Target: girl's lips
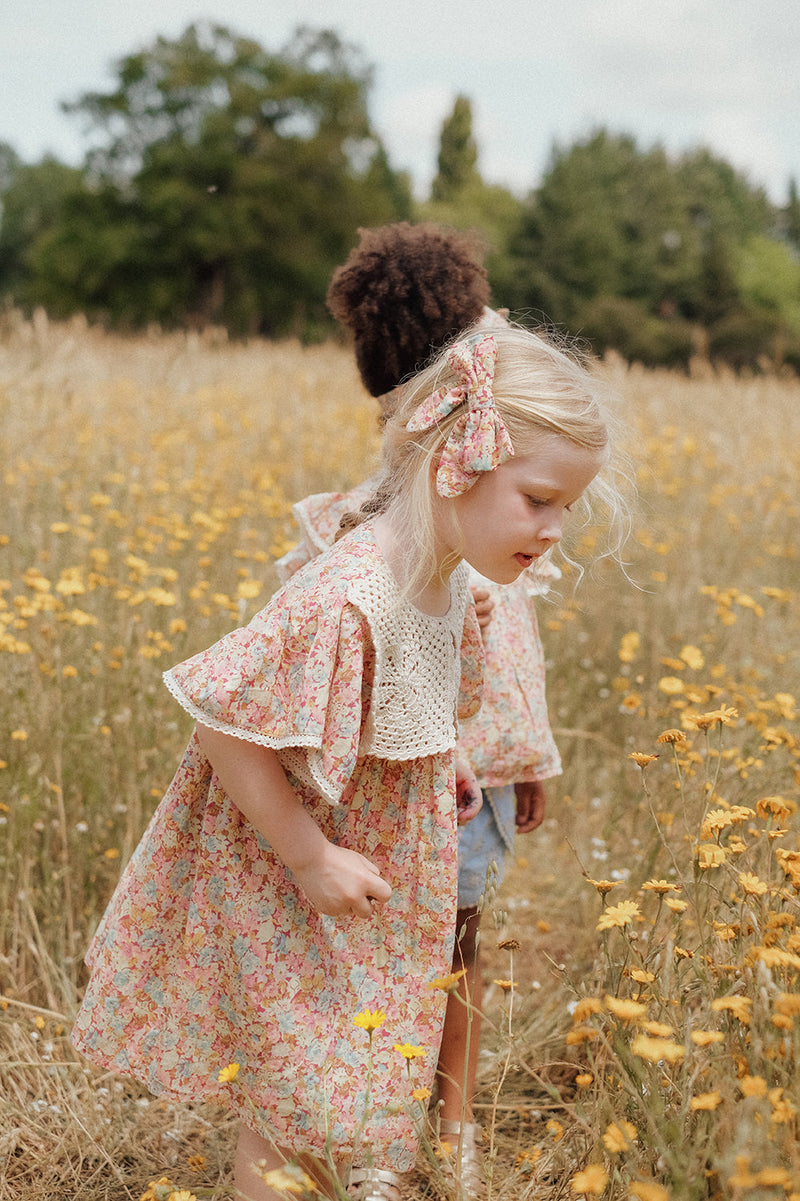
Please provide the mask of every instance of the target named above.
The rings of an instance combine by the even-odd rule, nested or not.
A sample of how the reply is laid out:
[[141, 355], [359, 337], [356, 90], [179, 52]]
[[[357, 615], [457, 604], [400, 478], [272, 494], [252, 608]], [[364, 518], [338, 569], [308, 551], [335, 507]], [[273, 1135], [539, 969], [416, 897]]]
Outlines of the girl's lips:
[[514, 557], [521, 566], [526, 567], [530, 565], [536, 556], [521, 553], [517, 553]]

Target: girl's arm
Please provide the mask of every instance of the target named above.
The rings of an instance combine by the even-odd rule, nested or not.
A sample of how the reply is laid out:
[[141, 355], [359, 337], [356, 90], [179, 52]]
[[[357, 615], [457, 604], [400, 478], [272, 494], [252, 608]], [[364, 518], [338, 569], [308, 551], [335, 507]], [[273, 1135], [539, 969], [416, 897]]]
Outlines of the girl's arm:
[[392, 890], [372, 863], [359, 853], [330, 843], [291, 787], [274, 750], [198, 725], [197, 734], [201, 746], [229, 798], [263, 837], [293, 874], [312, 906], [321, 913], [333, 916], [353, 914], [364, 917], [372, 916], [372, 901], [385, 902]]

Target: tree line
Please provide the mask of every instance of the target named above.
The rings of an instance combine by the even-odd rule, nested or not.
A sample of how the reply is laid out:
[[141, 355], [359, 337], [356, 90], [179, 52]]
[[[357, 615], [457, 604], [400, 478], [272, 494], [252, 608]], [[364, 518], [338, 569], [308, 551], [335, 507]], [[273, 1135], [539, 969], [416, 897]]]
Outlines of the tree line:
[[459, 95], [441, 129], [438, 168], [428, 200], [415, 201], [407, 174], [395, 169], [371, 122], [368, 105], [371, 71], [359, 52], [330, 30], [301, 29], [277, 52], [219, 25], [194, 25], [173, 41], [162, 38], [117, 62], [111, 90], [86, 94], [63, 106], [84, 123], [90, 147], [82, 167], [70, 167], [51, 157], [25, 164], [9, 144], [0, 143], [0, 298], [27, 311], [41, 305], [55, 318], [78, 312], [121, 329], [223, 325], [234, 335], [324, 337], [332, 328], [323, 300], [330, 275], [355, 242], [357, 228], [398, 220], [433, 220], [481, 232], [496, 303], [578, 334], [600, 352], [610, 348], [647, 364], [686, 365], [697, 351], [738, 368], [787, 363], [800, 371], [800, 201], [792, 179], [784, 207], [771, 203], [763, 189], [705, 148], [670, 157], [660, 145], [643, 148], [630, 136], [599, 128], [570, 146], [554, 146], [541, 182], [523, 198], [481, 178], [469, 98]]

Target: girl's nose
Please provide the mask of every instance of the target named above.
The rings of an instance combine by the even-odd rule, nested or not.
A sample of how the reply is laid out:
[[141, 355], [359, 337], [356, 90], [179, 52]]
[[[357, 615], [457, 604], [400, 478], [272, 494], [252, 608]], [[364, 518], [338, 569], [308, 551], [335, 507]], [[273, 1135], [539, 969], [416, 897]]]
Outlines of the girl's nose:
[[557, 543], [561, 540], [563, 532], [563, 521], [561, 515], [551, 513], [543, 523], [539, 533], [541, 539], [551, 545]]

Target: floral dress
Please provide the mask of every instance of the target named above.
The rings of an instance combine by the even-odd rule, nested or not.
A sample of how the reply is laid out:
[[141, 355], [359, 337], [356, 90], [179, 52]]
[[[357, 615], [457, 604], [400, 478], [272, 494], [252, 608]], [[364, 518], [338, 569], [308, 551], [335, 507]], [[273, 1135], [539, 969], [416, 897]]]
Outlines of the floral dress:
[[[482, 701], [478, 713], [460, 727], [459, 748], [474, 770], [484, 794], [484, 812], [459, 831], [462, 860], [472, 855], [472, 844], [488, 821], [493, 823], [494, 831], [485, 844], [496, 857], [513, 850], [516, 806], [513, 784], [545, 780], [562, 774], [561, 759], [551, 731], [546, 701], [544, 653], [535, 610], [536, 599], [545, 595], [562, 573], [546, 558], [509, 585], [498, 585], [472, 572], [470, 580], [488, 591], [493, 603], [491, 623], [483, 633], [484, 664]], [[375, 481], [367, 480], [346, 493], [322, 493], [310, 495], [292, 507], [301, 535], [298, 545], [275, 564], [283, 580], [334, 542], [342, 517], [358, 509], [371, 496]], [[476, 869], [482, 886], [488, 863]], [[461, 897], [461, 905], [477, 904], [477, 897]], [[503, 872], [498, 862], [498, 880]]]
[[[289, 871], [226, 795], [193, 734], [180, 766], [118, 886], [86, 958], [92, 975], [72, 1036], [87, 1058], [179, 1099], [220, 1101], [236, 1110], [245, 1124], [293, 1151], [322, 1155], [327, 1141], [336, 1159], [347, 1161], [360, 1143], [380, 1165], [408, 1171], [416, 1155], [412, 1090], [432, 1087], [447, 996], [431, 982], [450, 971], [456, 899], [455, 747], [458, 715], [468, 716], [479, 704], [482, 651], [476, 624], [467, 618], [467, 570], [462, 564], [451, 577], [451, 606], [446, 618], [424, 615], [401, 596], [368, 525], [362, 525], [299, 572], [250, 623], [164, 675], [171, 692], [197, 721], [240, 738], [275, 748], [291, 783], [330, 840], [366, 854], [392, 887], [391, 899], [371, 918], [324, 916], [312, 909]], [[366, 1008], [388, 1015], [372, 1037], [352, 1019]], [[232, 1062], [241, 1065], [234, 1081], [218, 1081], [220, 1070]], [[395, 1044], [423, 1048], [420, 1058], [405, 1060]]]

